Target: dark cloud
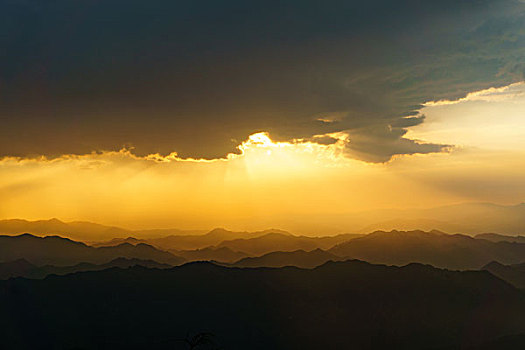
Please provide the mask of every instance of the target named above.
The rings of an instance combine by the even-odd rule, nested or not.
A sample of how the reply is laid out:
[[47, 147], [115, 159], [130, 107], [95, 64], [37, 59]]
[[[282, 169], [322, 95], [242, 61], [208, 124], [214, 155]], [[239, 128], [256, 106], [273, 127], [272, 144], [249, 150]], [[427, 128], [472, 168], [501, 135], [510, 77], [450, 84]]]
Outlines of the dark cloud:
[[[0, 0], [0, 155], [55, 155], [117, 149], [132, 145], [137, 154], [178, 152], [181, 156], [212, 158], [235, 152], [237, 144], [253, 132], [268, 131], [277, 139], [310, 138], [315, 135], [345, 130], [351, 134], [347, 155], [368, 161], [385, 161], [395, 154], [427, 153], [444, 150], [444, 145], [421, 144], [405, 138], [406, 128], [424, 122], [417, 112], [425, 101], [460, 97], [471, 91], [505, 84], [523, 79], [525, 56], [524, 3], [508, 0], [298, 1], [223, 1], [53, 0]], [[337, 115], [333, 122], [319, 122], [319, 116]]]
[[402, 137], [408, 132], [402, 128], [394, 128], [390, 126], [375, 126], [356, 130], [352, 130], [350, 134], [350, 140], [345, 150], [346, 155], [369, 162], [385, 162], [391, 159], [393, 155], [424, 153], [444, 152], [453, 146], [424, 143]]

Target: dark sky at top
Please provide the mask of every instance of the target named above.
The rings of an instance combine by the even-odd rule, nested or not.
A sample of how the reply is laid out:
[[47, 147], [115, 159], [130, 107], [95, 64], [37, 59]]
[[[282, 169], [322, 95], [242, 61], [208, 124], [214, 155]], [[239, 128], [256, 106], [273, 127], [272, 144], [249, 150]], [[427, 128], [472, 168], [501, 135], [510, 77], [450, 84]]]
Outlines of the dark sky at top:
[[[445, 145], [423, 144], [404, 138], [406, 128], [424, 122], [424, 117], [416, 114], [425, 101], [460, 97], [472, 91], [522, 80], [525, 69], [525, 4], [513, 0], [287, 1], [78, 0], [0, 0], [0, 156], [20, 156], [78, 154], [133, 146], [136, 154], [178, 152], [181, 157], [212, 158], [223, 157], [254, 132], [269, 131], [273, 139], [288, 140], [339, 131], [349, 131], [348, 157], [380, 163], [389, 160], [392, 155], [443, 151]], [[330, 124], [319, 119], [337, 119]]]

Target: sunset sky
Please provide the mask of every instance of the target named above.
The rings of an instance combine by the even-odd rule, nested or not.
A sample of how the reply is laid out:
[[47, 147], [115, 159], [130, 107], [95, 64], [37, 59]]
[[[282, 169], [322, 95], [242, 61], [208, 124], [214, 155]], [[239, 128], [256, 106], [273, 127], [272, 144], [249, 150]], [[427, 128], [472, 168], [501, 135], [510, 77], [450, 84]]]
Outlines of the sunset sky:
[[260, 229], [275, 227], [302, 232], [317, 230], [328, 233], [344, 230], [344, 214], [383, 208], [426, 208], [466, 202], [521, 203], [525, 199], [525, 3], [516, 0], [416, 1], [190, 1], [78, 1], [73, 8], [68, 0], [27, 2], [0, 1], [0, 126], [0, 218], [85, 220], [134, 228], [149, 227]]

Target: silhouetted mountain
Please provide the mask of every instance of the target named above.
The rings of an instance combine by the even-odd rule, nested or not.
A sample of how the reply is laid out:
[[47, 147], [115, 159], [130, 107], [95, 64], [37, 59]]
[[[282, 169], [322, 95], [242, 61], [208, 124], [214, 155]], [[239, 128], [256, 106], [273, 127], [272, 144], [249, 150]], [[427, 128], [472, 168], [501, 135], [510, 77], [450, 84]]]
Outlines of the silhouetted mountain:
[[398, 265], [403, 265], [413, 262], [417, 262], [450, 269], [478, 269], [494, 260], [507, 264], [519, 263], [525, 261], [525, 244], [504, 242], [497, 243], [458, 234], [450, 235], [435, 231], [430, 232], [416, 231], [394, 231], [388, 232], [379, 231], [338, 245], [329, 250], [333, 254], [344, 257], [363, 260], [374, 263], [380, 263]]
[[466, 225], [452, 223], [438, 220], [421, 218], [417, 219], [397, 218], [371, 224], [359, 230], [360, 232], [367, 233], [378, 231], [390, 231], [394, 230], [405, 231], [412, 231], [417, 230], [428, 231], [437, 230], [449, 233], [460, 233], [472, 231], [470, 227]]
[[234, 266], [243, 267], [277, 267], [294, 266], [304, 268], [313, 268], [321, 265], [329, 261], [337, 261], [342, 259], [335, 255], [318, 248], [314, 250], [310, 251], [299, 250], [291, 252], [272, 252], [259, 257], [247, 257], [240, 260], [233, 264]]
[[494, 275], [510, 283], [518, 288], [525, 289], [525, 263], [509, 265], [505, 265], [498, 263], [500, 262], [493, 261], [482, 268], [483, 270], [487, 270]]
[[37, 236], [56, 235], [76, 240], [89, 241], [106, 240], [108, 237], [121, 238], [132, 236], [138, 236], [146, 238], [170, 235], [178, 235], [201, 234], [205, 232], [201, 230], [156, 229], [136, 230], [131, 230], [113, 226], [107, 226], [89, 222], [77, 221], [65, 223], [55, 218], [48, 220], [42, 220], [32, 221], [17, 219], [0, 220], [0, 234], [18, 235], [24, 233], [30, 233]]
[[248, 256], [248, 254], [241, 252], [231, 250], [230, 248], [224, 247], [216, 248], [218, 247], [207, 247], [207, 248], [192, 250], [171, 250], [169, 251], [176, 255], [184, 258], [188, 261], [213, 261], [227, 263], [232, 263], [241, 259]]
[[488, 240], [494, 242], [508, 242], [525, 243], [525, 236], [510, 236], [493, 233], [485, 233], [483, 234], [479, 234], [475, 236], [475, 238]]
[[185, 261], [184, 259], [167, 252], [159, 250], [149, 245], [143, 244], [133, 245], [125, 243], [114, 247], [104, 247], [96, 248], [88, 246], [83, 243], [74, 241], [56, 236], [40, 237], [36, 237], [29, 234], [25, 234], [17, 236], [0, 236], [0, 262], [6, 262], [21, 259], [25, 259], [31, 263], [37, 265], [52, 265], [63, 266], [72, 265], [83, 262], [98, 264], [105, 263], [119, 257], [131, 258], [147, 260], [151, 260], [172, 265], [177, 265]]
[[149, 269], [138, 267], [79, 273], [62, 276], [49, 276], [43, 280], [14, 279], [0, 282], [0, 329], [2, 333], [2, 346], [14, 349], [95, 349], [100, 348], [123, 349], [187, 349], [181, 340], [188, 334], [200, 331], [213, 333], [223, 349], [417, 349], [468, 348], [506, 336], [525, 332], [525, 297], [520, 291], [485, 271], [453, 272], [416, 264], [400, 268], [375, 265], [357, 261], [326, 263], [312, 270], [293, 268], [270, 269], [226, 268], [207, 263], [193, 263], [167, 270]]
[[24, 259], [18, 259], [13, 261], [2, 263], [0, 263], [0, 279], [7, 279], [13, 277], [19, 277], [19, 276], [32, 278], [33, 276], [39, 268], [31, 263]]
[[[213, 261], [231, 263], [249, 255], [245, 253], [234, 251], [226, 247], [219, 248], [212, 246], [200, 249], [187, 250], [169, 249], [173, 244], [182, 246], [207, 244], [210, 240], [215, 242], [215, 237], [206, 236], [191, 236], [191, 239], [187, 236], [170, 236], [163, 238], [151, 240], [143, 239], [138, 239], [133, 237], [123, 238], [116, 238], [109, 241], [93, 243], [90, 246], [97, 247], [110, 247], [119, 245], [125, 243], [136, 245], [141, 243], [154, 245], [161, 249], [165, 249], [177, 256], [183, 257], [188, 261]], [[212, 235], [219, 231], [223, 229], [217, 229], [212, 231]], [[224, 230], [226, 235], [230, 232]], [[237, 234], [232, 232], [233, 235]]]
[[89, 242], [89, 245], [93, 247], [111, 247], [120, 245], [124, 243], [126, 243], [134, 245], [141, 243], [147, 244], [146, 240], [142, 239], [138, 239], [133, 237], [129, 237], [125, 238], [114, 238], [108, 241], [94, 242]]
[[159, 248], [167, 250], [173, 249], [176, 250], [190, 250], [201, 249], [217, 245], [223, 241], [228, 240], [256, 238], [270, 233], [274, 233], [286, 236], [292, 236], [288, 232], [276, 229], [252, 232], [239, 232], [229, 231], [222, 228], [217, 228], [203, 235], [188, 235], [170, 236], [147, 240], [148, 243]]
[[[170, 236], [153, 239], [137, 239], [132, 237], [91, 244], [95, 246], [113, 246], [124, 242], [132, 244], [143, 242], [164, 250], [169, 250], [175, 254], [183, 256], [188, 255], [189, 260], [199, 260], [234, 261], [249, 255], [256, 256], [269, 252], [282, 250], [291, 251], [300, 249], [311, 250], [318, 248], [327, 249], [338, 243], [362, 236], [362, 234], [342, 234], [334, 236], [316, 237], [296, 236], [282, 230], [274, 229], [252, 232], [235, 232], [217, 228], [203, 235], [188, 235]], [[233, 254], [223, 255], [222, 260], [214, 260], [216, 247], [227, 248], [234, 252], [242, 252], [247, 254], [237, 256]], [[247, 246], [248, 252], [237, 246]], [[226, 254], [226, 250], [221, 251]]]
[[351, 240], [362, 235], [344, 234], [336, 236], [322, 237], [313, 237], [286, 235], [275, 233], [270, 233], [263, 236], [250, 239], [244, 239], [226, 240], [217, 245], [220, 247], [227, 247], [236, 251], [242, 251], [254, 256], [258, 256], [276, 251], [292, 251], [301, 250], [310, 251], [318, 248], [323, 249], [327, 249], [339, 243]]
[[172, 265], [158, 263], [152, 260], [131, 259], [123, 258], [117, 258], [107, 263], [103, 264], [80, 263], [72, 266], [59, 266], [47, 265], [39, 267], [30, 263], [24, 259], [20, 259], [12, 262], [0, 263], [0, 279], [6, 279], [14, 277], [37, 278], [43, 278], [51, 274], [62, 275], [84, 271], [97, 271], [115, 267], [120, 268], [128, 268], [137, 265], [150, 268], [171, 268]]

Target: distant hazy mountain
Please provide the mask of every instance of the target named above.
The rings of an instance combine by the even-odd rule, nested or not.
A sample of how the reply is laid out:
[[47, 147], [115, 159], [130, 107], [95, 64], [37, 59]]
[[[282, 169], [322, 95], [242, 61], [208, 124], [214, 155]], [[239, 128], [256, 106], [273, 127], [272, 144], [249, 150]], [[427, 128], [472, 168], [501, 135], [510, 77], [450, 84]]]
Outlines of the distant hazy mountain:
[[[465, 203], [461, 204], [424, 209], [385, 209], [341, 214], [319, 215], [318, 221], [331, 228], [329, 232], [358, 232], [364, 234], [378, 230], [437, 230], [449, 233], [459, 233], [472, 235], [490, 232], [508, 235], [525, 235], [525, 203], [507, 206], [488, 203]], [[131, 230], [112, 226], [108, 226], [87, 222], [63, 222], [57, 219], [32, 221], [13, 219], [11, 220], [0, 220], [0, 234], [12, 234], [30, 233], [37, 235], [57, 235], [87, 242], [105, 242], [113, 238], [134, 237], [138, 239], [145, 239], [160, 238], [157, 242], [166, 249], [180, 249], [184, 250], [199, 249], [212, 245], [216, 245], [223, 240], [228, 240], [246, 238], [253, 238], [269, 233], [285, 233], [284, 231], [273, 229], [259, 232], [252, 235], [248, 232], [234, 232], [238, 235], [225, 236], [221, 238], [220, 231], [209, 236], [207, 242], [194, 241], [190, 238], [162, 238], [166, 236], [207, 236], [205, 230], [153, 229]], [[301, 230], [316, 236], [326, 235], [328, 231], [321, 229], [317, 232], [310, 232], [307, 224]], [[222, 229], [217, 229], [221, 231], [232, 232]], [[305, 217], [305, 223], [310, 221]]]
[[[273, 251], [312, 250], [318, 248], [327, 249], [337, 244], [364, 235], [360, 234], [342, 234], [334, 236], [316, 237], [296, 236], [282, 230], [274, 229], [252, 232], [239, 232], [229, 231], [221, 228], [217, 228], [203, 235], [186, 235], [170, 236], [152, 239], [139, 239], [131, 237], [96, 243], [92, 243], [93, 246], [112, 246], [124, 243], [136, 244], [141, 243], [149, 244], [163, 250], [169, 250], [176, 254], [191, 256], [189, 260], [202, 260], [198, 257], [206, 258], [207, 256], [214, 257], [221, 252], [225, 254], [222, 259], [234, 261], [246, 256], [258, 256]], [[236, 260], [234, 254], [229, 253], [225, 250], [217, 250], [217, 248], [227, 248], [232, 251], [246, 253], [242, 256], [238, 255]]]
[[0, 236], [0, 262], [7, 262], [21, 259], [25, 259], [31, 263], [39, 266], [46, 265], [52, 265], [63, 266], [72, 265], [83, 262], [98, 264], [105, 263], [119, 257], [148, 260], [153, 260], [162, 263], [173, 265], [178, 265], [185, 260], [168, 252], [159, 250], [149, 245], [143, 244], [133, 245], [125, 243], [114, 247], [101, 247], [99, 248], [91, 247], [83, 243], [74, 241], [56, 236], [38, 237], [29, 234], [25, 234], [17, 236]]
[[239, 232], [231, 231], [221, 228], [216, 228], [206, 233], [198, 235], [192, 234], [171, 235], [147, 239], [139, 239], [134, 237], [120, 238], [115, 238], [108, 241], [94, 242], [89, 244], [93, 246], [113, 246], [125, 243], [135, 244], [142, 243], [146, 243], [162, 249], [168, 250], [172, 249], [177, 250], [193, 250], [205, 248], [216, 245], [225, 240], [229, 240], [245, 238], [247, 239], [259, 237], [271, 233], [276, 233], [284, 235], [292, 235], [285, 231], [277, 229], [272, 229], [261, 231], [250, 232], [244, 231]]
[[0, 279], [7, 279], [13, 277], [38, 278], [43, 278], [51, 274], [62, 275], [84, 271], [97, 271], [115, 267], [122, 268], [128, 268], [134, 266], [141, 266], [151, 268], [171, 268], [172, 265], [158, 263], [152, 260], [131, 259], [121, 258], [117, 258], [107, 263], [103, 264], [80, 263], [72, 266], [59, 266], [47, 265], [39, 267], [30, 263], [24, 259], [20, 259], [10, 262], [4, 263], [0, 263]]
[[165, 249], [188, 250], [200, 249], [217, 245], [222, 242], [228, 240], [257, 238], [258, 237], [273, 233], [285, 236], [292, 236], [288, 232], [276, 229], [272, 229], [263, 231], [249, 232], [244, 231], [242, 232], [237, 232], [226, 230], [222, 228], [217, 228], [203, 235], [168, 236], [166, 237], [148, 240], [147, 242], [155, 246]]
[[[50, 276], [43, 280], [18, 279], [0, 282], [0, 328], [2, 335], [2, 346], [11, 349], [93, 349], [100, 348], [123, 349], [188, 349], [182, 340], [188, 333], [202, 331], [214, 334], [219, 347], [227, 349], [461, 349], [489, 342], [501, 343], [501, 337], [525, 332], [525, 297], [522, 292], [485, 271], [455, 272], [414, 264], [402, 268], [373, 265], [357, 261], [335, 262], [330, 262], [312, 270], [295, 268], [266, 269], [226, 268], [207, 263], [193, 263], [170, 269], [162, 270], [138, 267], [71, 274], [64, 276]], [[515, 349], [523, 348], [522, 337], [514, 337], [509, 340]]]
[[302, 250], [309, 251], [317, 249], [327, 249], [339, 243], [363, 236], [362, 234], [342, 234], [334, 236], [316, 237], [296, 236], [282, 230], [274, 229], [252, 232], [239, 232], [229, 231], [221, 228], [217, 228], [203, 235], [188, 235], [170, 236], [152, 239], [139, 239], [132, 237], [115, 239], [90, 244], [95, 247], [109, 247], [127, 243], [135, 245], [142, 243], [149, 244], [163, 250], [167, 250], [178, 256], [184, 257], [188, 261], [213, 261], [231, 263], [248, 256], [257, 256], [276, 251], [291, 251]]
[[525, 236], [512, 236], [504, 235], [493, 233], [485, 233], [483, 234], [479, 234], [474, 237], [477, 237], [475, 238], [488, 240], [494, 242], [508, 242], [525, 243]]
[[471, 232], [472, 228], [466, 225], [450, 223], [450, 222], [428, 219], [417, 219], [398, 218], [379, 222], [367, 226], [358, 231], [368, 233], [378, 231], [390, 231], [394, 230], [405, 231], [412, 231], [416, 230], [429, 231], [436, 230], [449, 233], [464, 233]]
[[[91, 243], [90, 245], [94, 247], [112, 247], [126, 243], [136, 245], [141, 243], [150, 244], [159, 248], [167, 250], [177, 256], [180, 256], [186, 259], [186, 261], [213, 261], [231, 263], [249, 255], [247, 253], [234, 251], [226, 247], [222, 247], [218, 248], [214, 246], [207, 246], [211, 242], [216, 242], [219, 237], [214, 235], [219, 232], [223, 232], [226, 236], [230, 231], [219, 229], [215, 229], [209, 234], [198, 236], [189, 235], [177, 236], [168, 236], [163, 238], [150, 240], [146, 239], [138, 239], [133, 237], [123, 238], [117, 238], [107, 241]], [[184, 248], [191, 247], [199, 247], [206, 246], [205, 248], [189, 249], [185, 250]], [[230, 237], [235, 237], [241, 233], [232, 232]], [[180, 249], [173, 249], [174, 246]]]
[[114, 238], [110, 240], [97, 242], [89, 242], [88, 244], [93, 247], [111, 247], [120, 245], [125, 243], [133, 245], [136, 245], [142, 243], [147, 244], [147, 241], [143, 239], [138, 239], [134, 237], [129, 237], [125, 238]]
[[272, 252], [259, 257], [247, 257], [240, 260], [233, 264], [233, 266], [244, 267], [277, 267], [294, 266], [304, 268], [313, 268], [321, 265], [329, 261], [337, 261], [342, 259], [335, 255], [318, 248], [314, 250], [310, 251], [299, 250], [290, 252]]
[[398, 265], [403, 265], [413, 262], [417, 262], [450, 269], [478, 269], [494, 260], [507, 264], [521, 263], [525, 261], [525, 244], [504, 242], [494, 242], [463, 235], [450, 235], [435, 231], [430, 232], [416, 231], [394, 231], [388, 232], [379, 231], [342, 243], [328, 251], [338, 256], [363, 260], [374, 263], [380, 263]]
[[94, 223], [78, 221], [66, 223], [56, 219], [32, 221], [17, 219], [9, 219], [7, 220], [0, 220], [0, 234], [6, 234], [13, 235], [25, 233], [30, 233], [37, 236], [56, 235], [76, 240], [87, 241], [107, 240], [109, 238], [123, 238], [131, 236], [150, 237], [156, 237], [170, 235], [176, 235], [201, 234], [205, 232], [199, 230], [187, 231], [175, 229], [132, 230], [111, 226], [107, 226]]
[[525, 234], [525, 202], [517, 205], [506, 206], [489, 203], [467, 203], [455, 205], [445, 206], [427, 209], [413, 209], [399, 210], [395, 209], [385, 210], [375, 210], [349, 214], [344, 217], [344, 221], [351, 227], [361, 227], [360, 232], [367, 233], [376, 230], [402, 230], [425, 229], [429, 230], [433, 229], [451, 233], [478, 234], [488, 232], [493, 232], [512, 235]]
[[176, 255], [184, 258], [188, 261], [212, 261], [228, 263], [232, 263], [249, 255], [243, 252], [234, 251], [227, 247], [207, 247], [207, 248], [191, 250], [171, 250], [169, 251]]
[[488, 271], [494, 275], [512, 284], [518, 288], [525, 289], [525, 263], [509, 265], [504, 265], [498, 262], [494, 261], [483, 267], [483, 269]]
[[348, 241], [358, 237], [362, 237], [362, 235], [354, 234], [344, 234], [335, 236], [323, 237], [313, 237], [286, 235], [278, 233], [270, 233], [263, 236], [249, 239], [242, 239], [226, 240], [217, 245], [220, 247], [227, 247], [233, 250], [245, 252], [253, 256], [257, 256], [276, 251], [292, 251], [301, 250], [310, 251], [318, 248], [323, 249], [327, 249], [339, 243]]

